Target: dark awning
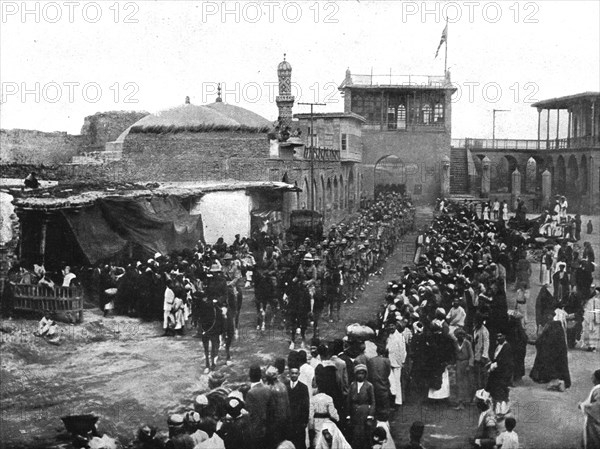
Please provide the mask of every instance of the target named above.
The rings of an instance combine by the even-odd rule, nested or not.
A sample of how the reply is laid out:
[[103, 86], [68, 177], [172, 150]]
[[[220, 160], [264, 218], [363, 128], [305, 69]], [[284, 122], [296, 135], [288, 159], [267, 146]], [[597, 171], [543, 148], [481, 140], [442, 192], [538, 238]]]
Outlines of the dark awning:
[[129, 243], [135, 244], [140, 247], [149, 255], [159, 252], [165, 254], [174, 251], [193, 247], [199, 239], [204, 238], [201, 215], [190, 215], [183, 207], [180, 199], [172, 197], [153, 197], [148, 199], [140, 198], [114, 198], [98, 200], [93, 206], [78, 210], [66, 210], [62, 211], [84, 253], [91, 263], [114, 256]]

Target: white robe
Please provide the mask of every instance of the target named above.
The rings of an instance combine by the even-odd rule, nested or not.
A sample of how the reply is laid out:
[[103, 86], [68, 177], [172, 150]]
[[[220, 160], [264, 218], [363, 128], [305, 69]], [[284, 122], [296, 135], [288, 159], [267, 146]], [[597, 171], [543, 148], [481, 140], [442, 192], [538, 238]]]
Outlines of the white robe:
[[389, 353], [389, 358], [391, 365], [391, 372], [389, 377], [391, 394], [395, 396], [395, 404], [402, 405], [403, 401], [401, 383], [401, 375], [402, 367], [406, 359], [406, 344], [404, 336], [396, 330], [388, 337], [386, 347]]
[[450, 395], [450, 390], [449, 375], [447, 367], [442, 376], [442, 384], [440, 390], [434, 390], [430, 387], [428, 394], [428, 398], [433, 399], [447, 399]]
[[595, 347], [600, 349], [600, 294], [598, 294], [586, 302], [584, 310], [583, 333], [583, 342], [589, 347]]

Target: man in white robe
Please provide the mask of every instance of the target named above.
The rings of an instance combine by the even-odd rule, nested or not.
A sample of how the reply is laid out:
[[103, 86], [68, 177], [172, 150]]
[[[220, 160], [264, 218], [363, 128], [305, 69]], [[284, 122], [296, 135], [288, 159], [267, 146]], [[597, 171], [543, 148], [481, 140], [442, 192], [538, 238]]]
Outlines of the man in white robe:
[[600, 348], [600, 287], [595, 287], [595, 296], [589, 299], [584, 308], [583, 329], [583, 340], [584, 344], [589, 351], [594, 351], [598, 348]]
[[387, 325], [388, 337], [386, 347], [389, 354], [388, 356], [391, 364], [390, 383], [390, 388], [391, 394], [395, 396], [395, 405], [402, 405], [403, 401], [402, 395], [401, 380], [402, 367], [406, 359], [406, 343], [402, 333], [398, 332], [397, 325], [393, 322]]

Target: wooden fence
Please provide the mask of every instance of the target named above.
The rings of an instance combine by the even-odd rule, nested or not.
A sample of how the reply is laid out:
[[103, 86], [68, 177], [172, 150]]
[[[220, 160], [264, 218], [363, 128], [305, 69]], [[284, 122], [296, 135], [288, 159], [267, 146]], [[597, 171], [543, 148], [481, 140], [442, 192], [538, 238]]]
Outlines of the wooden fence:
[[69, 312], [76, 314], [80, 323], [83, 318], [83, 290], [80, 286], [68, 287], [51, 287], [28, 284], [16, 284], [14, 287], [14, 309], [30, 311]]

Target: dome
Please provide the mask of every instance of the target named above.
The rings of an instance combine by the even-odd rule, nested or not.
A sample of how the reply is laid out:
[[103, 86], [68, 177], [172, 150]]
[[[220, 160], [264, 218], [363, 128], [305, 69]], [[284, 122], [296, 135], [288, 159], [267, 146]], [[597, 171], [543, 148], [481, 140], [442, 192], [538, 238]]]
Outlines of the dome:
[[263, 129], [267, 130], [272, 127], [272, 123], [265, 118], [251, 111], [241, 107], [221, 102], [215, 102], [206, 106], [235, 121], [245, 128], [258, 129]]
[[237, 131], [266, 132], [271, 126], [270, 122], [257, 114], [240, 107], [219, 103], [215, 103], [208, 105], [194, 105], [187, 103], [186, 104], [162, 111], [155, 114], [151, 114], [141, 119], [123, 133], [124, 137], [129, 133], [152, 133], [189, 132], [228, 131], [232, 130]]
[[290, 63], [286, 61], [286, 54], [284, 54], [284, 59], [278, 66], [278, 71], [279, 73], [284, 72], [290, 72], [292, 71], [292, 67]]
[[290, 63], [284, 60], [278, 66], [278, 71], [292, 71], [292, 67]]

